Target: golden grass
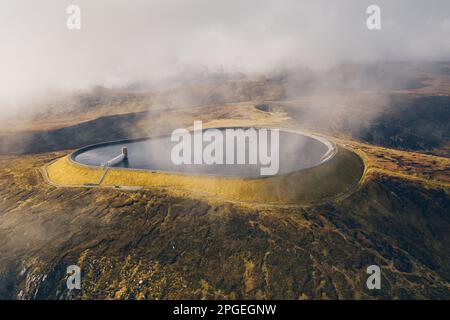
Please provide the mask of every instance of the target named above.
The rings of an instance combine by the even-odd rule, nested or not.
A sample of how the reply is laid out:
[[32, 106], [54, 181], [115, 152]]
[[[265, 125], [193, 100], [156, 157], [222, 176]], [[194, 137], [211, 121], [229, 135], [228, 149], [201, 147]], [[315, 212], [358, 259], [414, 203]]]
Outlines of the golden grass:
[[[255, 179], [251, 178], [203, 176], [188, 175], [138, 170], [129, 170], [110, 168], [100, 186], [130, 186], [155, 187], [186, 191], [197, 194], [217, 197], [235, 201], [281, 204], [311, 203], [332, 198], [340, 194], [348, 192], [357, 186], [361, 178], [364, 166], [362, 160], [354, 153], [340, 147], [335, 158], [317, 167], [286, 175]], [[47, 169], [48, 178], [54, 184], [66, 186], [77, 186], [98, 183], [103, 173], [102, 169], [89, 168], [70, 162], [66, 156], [49, 165]]]
[[100, 168], [91, 168], [77, 165], [69, 161], [68, 156], [65, 156], [50, 164], [46, 168], [47, 173], [48, 177], [52, 183], [65, 186], [90, 184], [94, 184], [98, 183], [100, 179], [103, 174], [103, 170]]
[[386, 148], [353, 141], [346, 141], [335, 139], [338, 143], [345, 143], [349, 147], [360, 155], [366, 165], [369, 176], [373, 174], [379, 174], [397, 177], [412, 180], [436, 187], [450, 188], [450, 172], [448, 169], [450, 166], [450, 160], [449, 158], [415, 152], [406, 151]]

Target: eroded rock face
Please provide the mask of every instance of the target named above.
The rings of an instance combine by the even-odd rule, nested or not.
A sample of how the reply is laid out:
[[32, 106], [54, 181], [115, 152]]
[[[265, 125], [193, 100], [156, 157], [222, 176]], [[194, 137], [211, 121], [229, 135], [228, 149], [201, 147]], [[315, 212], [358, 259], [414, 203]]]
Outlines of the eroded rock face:
[[[450, 220], [447, 209], [450, 205], [450, 195], [441, 189], [425, 188], [405, 180], [383, 177], [374, 178], [350, 197], [337, 203], [313, 207], [244, 206], [225, 202], [209, 203], [203, 200], [176, 197], [165, 191], [145, 191], [131, 192], [97, 188], [54, 188], [44, 183], [35, 169], [61, 153], [11, 159], [0, 159], [0, 297], [30, 299], [130, 298], [155, 299], [180, 298], [283, 298], [287, 299], [360, 298], [450, 298], [450, 255], [448, 251]], [[382, 290], [373, 292], [366, 289], [366, 267], [376, 263], [382, 268]], [[82, 269], [82, 290], [69, 292], [66, 287], [66, 267], [74, 263]]]

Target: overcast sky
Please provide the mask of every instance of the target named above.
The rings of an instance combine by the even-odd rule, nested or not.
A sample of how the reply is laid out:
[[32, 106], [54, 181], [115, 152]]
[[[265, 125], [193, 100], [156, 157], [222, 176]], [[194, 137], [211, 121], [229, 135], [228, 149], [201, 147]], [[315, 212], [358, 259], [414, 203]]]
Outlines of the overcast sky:
[[[267, 72], [283, 67], [303, 65], [313, 68], [323, 68], [342, 61], [367, 62], [382, 60], [450, 60], [450, 0], [402, 0], [388, 1], [342, 0], [338, 1], [298, 0], [119, 0], [38, 0], [0, 0], [0, 102], [2, 110], [25, 99], [33, 99], [51, 90], [74, 90], [96, 85], [122, 85], [144, 79], [159, 79], [173, 76], [180, 72], [211, 70], [254, 72]], [[366, 9], [371, 3], [381, 6], [382, 31], [369, 31], [366, 27]], [[71, 32], [66, 28], [67, 8], [71, 3], [81, 7], [81, 30]]]

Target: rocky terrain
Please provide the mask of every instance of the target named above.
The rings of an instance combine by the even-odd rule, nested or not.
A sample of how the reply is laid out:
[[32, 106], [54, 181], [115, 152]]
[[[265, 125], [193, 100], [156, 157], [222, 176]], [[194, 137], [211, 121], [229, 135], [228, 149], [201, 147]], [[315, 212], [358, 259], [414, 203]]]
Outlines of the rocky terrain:
[[[291, 76], [251, 81], [228, 81], [156, 93], [96, 91], [61, 102], [69, 111], [60, 113], [44, 112], [32, 119], [25, 130], [14, 129], [13, 125], [3, 127], [0, 139], [0, 298], [11, 299], [360, 299], [450, 299], [450, 166], [449, 151], [450, 83], [446, 64], [418, 69], [405, 84], [368, 90], [369, 85], [363, 82], [343, 81], [341, 87], [317, 86], [317, 81]], [[126, 191], [109, 188], [55, 187], [45, 182], [40, 171], [41, 166], [65, 155], [74, 148], [101, 141], [144, 136], [191, 125], [194, 119], [202, 119], [207, 126], [224, 125], [265, 125], [307, 129], [322, 133], [357, 151], [364, 161], [367, 170], [362, 186], [346, 197], [333, 199], [320, 205], [287, 205], [247, 204], [209, 198], [199, 194], [187, 194], [168, 188], [152, 188], [136, 191]], [[82, 290], [68, 290], [66, 286], [66, 267], [75, 264], [82, 269]], [[368, 290], [366, 268], [375, 263], [382, 269], [382, 290]], [[354, 79], [352, 70], [343, 73], [349, 79]], [[190, 96], [190, 103], [182, 104], [185, 96]], [[375, 81], [384, 75], [379, 69]]]
[[[137, 298], [149, 299], [200, 298], [346, 299], [377, 298], [450, 298], [449, 215], [450, 197], [447, 191], [398, 178], [373, 174], [361, 189], [344, 200], [313, 207], [249, 206], [230, 203], [212, 203], [207, 200], [173, 196], [170, 191], [156, 190], [127, 192], [109, 189], [57, 188], [45, 184], [36, 168], [62, 153], [52, 153], [18, 158], [15, 167], [10, 167], [11, 159], [0, 160], [2, 209], [0, 215], [0, 297], [5, 298], [45, 299], [76, 298], [114, 299]], [[372, 264], [379, 264], [383, 270], [382, 291], [368, 291], [365, 285], [365, 268]], [[82, 268], [83, 290], [69, 292], [66, 287], [66, 267], [74, 263]]]

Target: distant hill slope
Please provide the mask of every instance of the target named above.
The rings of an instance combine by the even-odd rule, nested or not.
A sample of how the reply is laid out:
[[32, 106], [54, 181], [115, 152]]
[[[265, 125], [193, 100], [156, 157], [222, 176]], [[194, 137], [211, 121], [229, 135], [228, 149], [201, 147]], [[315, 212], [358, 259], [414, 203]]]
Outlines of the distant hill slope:
[[343, 93], [323, 94], [308, 96], [298, 100], [286, 102], [274, 103], [274, 105], [287, 112], [292, 117], [294, 122], [298, 125], [340, 136], [347, 137], [390, 148], [425, 152], [443, 156], [450, 157], [450, 96], [417, 96], [403, 93], [399, 94], [380, 94], [373, 93]]

